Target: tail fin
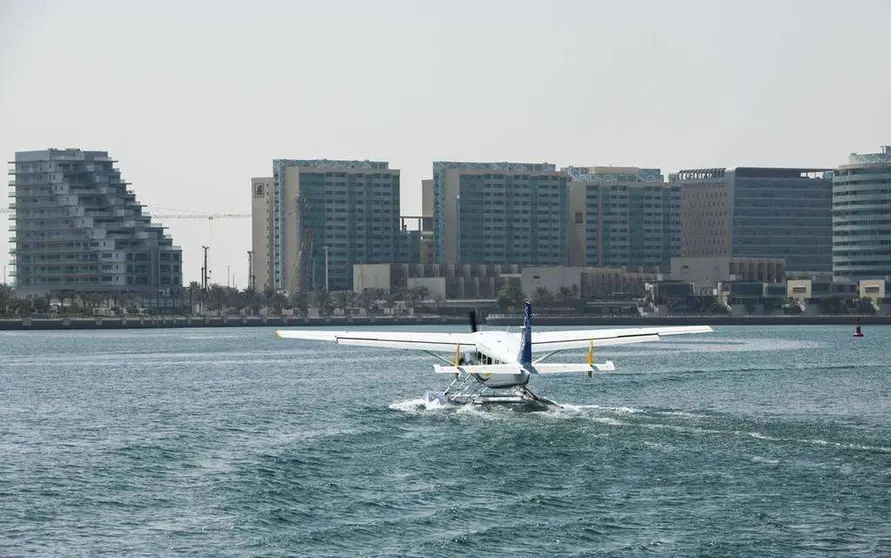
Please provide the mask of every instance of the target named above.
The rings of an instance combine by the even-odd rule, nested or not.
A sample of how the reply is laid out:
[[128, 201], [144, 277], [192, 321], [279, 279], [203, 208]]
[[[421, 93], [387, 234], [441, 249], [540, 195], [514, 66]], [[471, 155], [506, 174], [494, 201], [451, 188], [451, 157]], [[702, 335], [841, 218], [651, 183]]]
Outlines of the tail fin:
[[531, 302], [527, 300], [525, 303], [524, 317], [524, 321], [520, 351], [519, 360], [522, 365], [527, 366], [532, 365], [532, 343], [531, 339], [532, 335], [532, 306]]

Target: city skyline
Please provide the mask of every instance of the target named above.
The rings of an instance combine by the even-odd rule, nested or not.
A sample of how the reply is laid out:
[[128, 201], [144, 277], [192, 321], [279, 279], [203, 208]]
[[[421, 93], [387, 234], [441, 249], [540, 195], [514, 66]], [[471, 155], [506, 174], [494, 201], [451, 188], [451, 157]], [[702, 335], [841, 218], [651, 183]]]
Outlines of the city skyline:
[[[612, 6], [581, 3], [449, 3], [448, 8], [399, 2], [316, 5], [259, 2], [247, 6], [204, 4], [129, 5], [105, 2], [41, 3], [0, 1], [0, 150], [10, 162], [17, 151], [72, 147], [108, 151], [151, 212], [250, 213], [246, 186], [252, 176], [266, 175], [271, 159], [320, 158], [387, 160], [401, 172], [401, 214], [421, 214], [421, 179], [430, 178], [435, 160], [550, 162], [558, 167], [600, 165], [659, 167], [667, 174], [685, 168], [754, 166], [837, 168], [853, 152], [870, 152], [889, 142], [891, 78], [876, 70], [891, 42], [881, 26], [891, 12], [888, 3], [785, 2], [719, 6], [709, 2], [647, 3]], [[250, 219], [210, 222], [188, 220], [162, 222], [183, 250], [184, 283], [200, 280], [201, 245], [209, 245], [213, 281], [225, 285], [227, 265], [241, 287], [246, 286]], [[840, 79], [839, 75], [857, 75], [856, 88]], [[8, 237], [2, 238], [0, 250], [8, 253]], [[288, 32], [299, 21], [300, 34]]]

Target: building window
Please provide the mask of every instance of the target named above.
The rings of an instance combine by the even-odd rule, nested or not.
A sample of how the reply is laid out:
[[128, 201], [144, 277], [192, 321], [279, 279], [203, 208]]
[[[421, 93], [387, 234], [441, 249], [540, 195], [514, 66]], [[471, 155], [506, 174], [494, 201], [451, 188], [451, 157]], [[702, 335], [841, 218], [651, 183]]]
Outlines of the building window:
[[580, 224], [584, 223], [584, 213], [582, 212], [576, 212], [575, 215], [575, 222], [576, 224]]

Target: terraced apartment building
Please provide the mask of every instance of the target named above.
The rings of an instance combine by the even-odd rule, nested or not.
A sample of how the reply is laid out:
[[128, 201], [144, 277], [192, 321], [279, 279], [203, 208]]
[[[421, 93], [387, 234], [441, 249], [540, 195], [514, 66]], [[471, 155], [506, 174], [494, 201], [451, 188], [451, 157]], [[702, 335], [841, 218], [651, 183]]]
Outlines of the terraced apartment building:
[[17, 152], [9, 173], [13, 177], [10, 208], [14, 213], [12, 260], [15, 289], [21, 295], [40, 295], [67, 292], [101, 292], [171, 293], [182, 288], [182, 252], [165, 232], [163, 225], [153, 222], [126, 183], [107, 152], [76, 149], [50, 149]]

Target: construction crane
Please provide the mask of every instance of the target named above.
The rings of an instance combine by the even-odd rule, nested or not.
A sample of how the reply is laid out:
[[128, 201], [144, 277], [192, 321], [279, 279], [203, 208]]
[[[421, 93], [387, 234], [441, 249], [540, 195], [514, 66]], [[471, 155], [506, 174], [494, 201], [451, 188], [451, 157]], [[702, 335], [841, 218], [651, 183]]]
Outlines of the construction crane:
[[217, 219], [240, 218], [250, 218], [252, 214], [164, 214], [160, 215], [152, 215], [152, 217], [160, 219], [205, 219], [212, 220]]
[[[206, 214], [195, 213], [191, 214], [157, 214], [159, 215], [150, 214], [152, 218], [165, 219], [206, 219], [210, 220], [219, 219], [242, 218], [249, 218], [253, 216], [250, 214], [226, 213], [218, 213]], [[0, 207], [0, 214], [6, 213], [10, 213], [12, 209]]]

